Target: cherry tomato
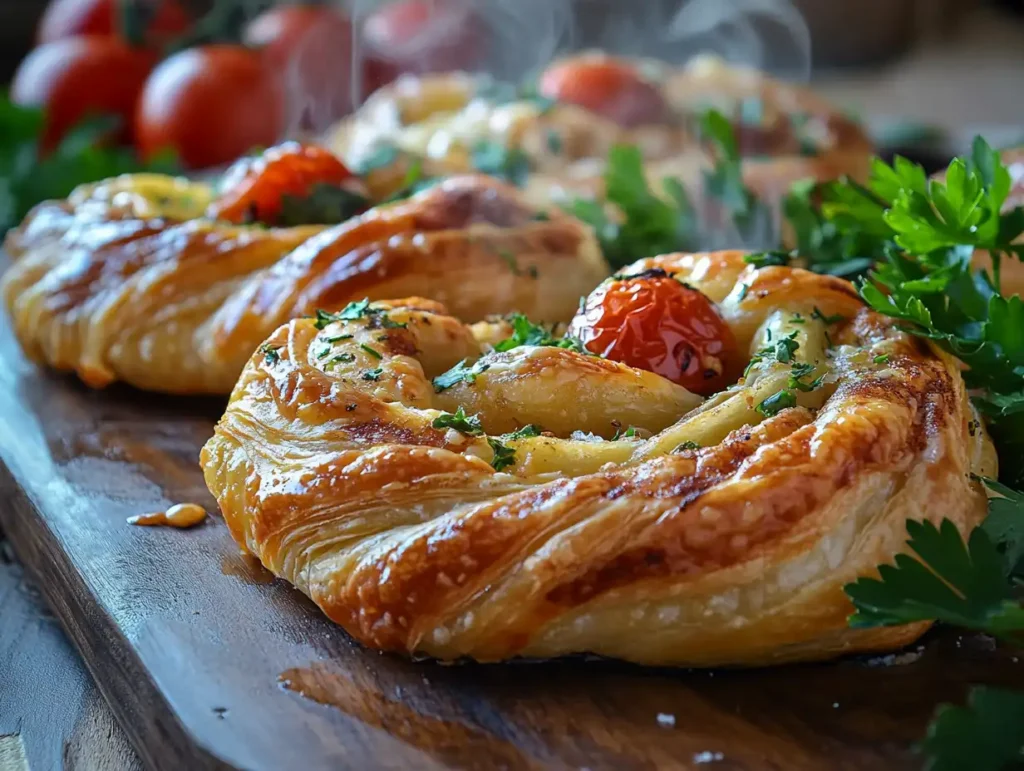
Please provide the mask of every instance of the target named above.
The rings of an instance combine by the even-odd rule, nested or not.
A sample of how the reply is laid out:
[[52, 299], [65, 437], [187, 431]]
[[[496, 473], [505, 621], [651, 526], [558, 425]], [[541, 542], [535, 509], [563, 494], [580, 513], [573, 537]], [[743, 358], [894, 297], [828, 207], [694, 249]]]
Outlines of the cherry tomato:
[[98, 115], [114, 115], [123, 119], [119, 139], [126, 142], [131, 140], [133, 114], [144, 84], [155, 62], [153, 53], [131, 47], [116, 38], [92, 37], [77, 37], [58, 40], [39, 46], [24, 59], [16, 72], [11, 88], [11, 98], [16, 104], [43, 108], [46, 116], [41, 146], [44, 152], [53, 149], [69, 129], [86, 117]]
[[[115, 36], [119, 32], [118, 0], [52, 0], [43, 15], [38, 30], [38, 42], [43, 43], [79, 35]], [[156, 7], [146, 29], [147, 37], [156, 42], [165, 41], [185, 31], [190, 26], [190, 17], [176, 0], [155, 0]]]
[[365, 48], [367, 76], [370, 90], [387, 84], [403, 73], [421, 73], [469, 69], [479, 63], [482, 52], [481, 30], [470, 0], [397, 0], [370, 15], [361, 26], [361, 38]]
[[353, 175], [334, 154], [322, 147], [290, 141], [262, 152], [261, 156], [244, 158], [236, 162], [224, 175], [221, 193], [207, 210], [207, 215], [213, 218], [239, 223], [251, 221], [275, 223], [282, 209], [283, 196], [307, 197], [320, 184], [339, 186]]
[[657, 373], [695, 393], [707, 395], [722, 390], [733, 373], [736, 356], [736, 343], [731, 331], [708, 298], [698, 291], [681, 283], [663, 270], [650, 270], [636, 276], [606, 282], [593, 291], [570, 325], [569, 334], [578, 337], [590, 351], [633, 367]]
[[257, 53], [240, 46], [226, 45], [212, 45], [179, 52], [163, 61], [153, 72], [144, 88], [136, 116], [137, 147], [147, 157], [168, 147], [176, 150], [182, 163], [191, 168], [201, 168], [220, 165], [234, 160], [255, 148], [274, 144], [282, 135], [286, 126], [283, 86], [264, 59]]
[[[289, 100], [290, 123], [320, 133], [354, 108], [352, 69], [352, 26], [348, 18], [328, 6], [291, 5], [273, 8], [260, 15], [246, 27], [243, 38], [246, 45], [259, 49], [274, 71], [283, 78]], [[360, 90], [363, 86], [361, 78], [355, 85]]]
[[557, 63], [545, 71], [540, 79], [539, 90], [542, 95], [557, 101], [579, 105], [627, 127], [660, 122], [666, 119], [669, 109], [659, 89], [641, 77], [634, 68], [623, 62], [601, 58], [579, 58]]

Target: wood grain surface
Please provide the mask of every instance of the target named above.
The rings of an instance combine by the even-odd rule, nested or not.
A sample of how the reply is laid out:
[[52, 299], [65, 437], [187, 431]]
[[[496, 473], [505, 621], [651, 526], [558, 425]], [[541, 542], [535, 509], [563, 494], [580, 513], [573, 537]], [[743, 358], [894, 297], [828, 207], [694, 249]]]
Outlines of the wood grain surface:
[[47, 611], [38, 592], [25, 576], [0, 535], [0, 771], [39, 771], [62, 768], [66, 771], [139, 771], [141, 764], [53, 615]]
[[1024, 684], [1024, 671], [1013, 651], [998, 649], [989, 638], [936, 634], [899, 656], [752, 671], [681, 671], [650, 669], [585, 659], [483, 666], [411, 662], [361, 649], [300, 595], [239, 554], [219, 517], [191, 531], [128, 527], [126, 517], [188, 500], [213, 507], [197, 465], [198, 452], [223, 404], [173, 399], [121, 390], [90, 392], [73, 380], [39, 371], [23, 360], [4, 321], [0, 334], [0, 500], [0, 523], [73, 641], [144, 763], [152, 768], [341, 769], [541, 768], [610, 769], [857, 770], [886, 771], [921, 767], [912, 749], [939, 700], [962, 700], [968, 683]]

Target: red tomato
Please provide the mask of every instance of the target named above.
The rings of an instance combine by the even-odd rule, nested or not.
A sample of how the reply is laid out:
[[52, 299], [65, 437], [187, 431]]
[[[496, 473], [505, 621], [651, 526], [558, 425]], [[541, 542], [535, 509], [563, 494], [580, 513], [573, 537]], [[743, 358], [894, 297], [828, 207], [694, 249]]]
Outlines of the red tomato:
[[143, 91], [136, 117], [137, 146], [144, 156], [149, 156], [165, 148], [175, 149], [183, 164], [191, 168], [202, 168], [220, 165], [234, 160], [257, 147], [272, 145], [281, 137], [286, 126], [283, 87], [266, 62], [258, 53], [239, 46], [227, 45], [212, 45], [179, 52], [164, 61], [154, 70]]
[[612, 279], [594, 290], [570, 325], [569, 334], [578, 337], [590, 351], [636, 368], [654, 372], [696, 393], [706, 395], [722, 390], [732, 375], [736, 357], [736, 343], [731, 331], [708, 298], [698, 291], [681, 283], [662, 270], [656, 269], [623, 279]]
[[120, 140], [130, 141], [133, 115], [144, 84], [155, 62], [155, 56], [150, 52], [132, 48], [116, 38], [92, 37], [77, 37], [55, 41], [39, 46], [23, 60], [16, 73], [11, 88], [11, 98], [16, 104], [44, 108], [46, 115], [46, 123], [41, 143], [43, 151], [52, 150], [68, 130], [84, 118], [94, 115], [114, 115], [122, 118], [123, 124]]
[[610, 59], [598, 58], [580, 58], [557, 63], [545, 71], [540, 79], [539, 90], [542, 95], [558, 101], [579, 105], [625, 126], [634, 126], [665, 121], [669, 108], [657, 87], [643, 79], [631, 65]]
[[[78, 35], [114, 36], [119, 28], [117, 0], [52, 0], [43, 15], [38, 30], [38, 42], [43, 43]], [[147, 27], [147, 33], [158, 41], [164, 41], [185, 31], [190, 26], [190, 19], [177, 0], [156, 0], [157, 8]]]
[[361, 38], [365, 49], [367, 76], [371, 90], [390, 82], [403, 73], [420, 73], [468, 69], [477, 64], [482, 53], [481, 30], [470, 0], [396, 0], [370, 15], [361, 26]]
[[274, 224], [282, 210], [282, 198], [287, 195], [303, 198], [311, 194], [317, 185], [324, 184], [339, 186], [353, 175], [334, 154], [322, 147], [290, 141], [262, 152], [261, 156], [244, 158], [236, 162], [224, 175], [221, 193], [206, 211], [209, 217], [239, 223], [254, 221]]
[[352, 72], [352, 26], [349, 19], [328, 6], [291, 5], [276, 7], [258, 16], [245, 28], [244, 39], [246, 45], [259, 49], [270, 65], [283, 79], [288, 97], [291, 122], [306, 130], [323, 131], [354, 108]]

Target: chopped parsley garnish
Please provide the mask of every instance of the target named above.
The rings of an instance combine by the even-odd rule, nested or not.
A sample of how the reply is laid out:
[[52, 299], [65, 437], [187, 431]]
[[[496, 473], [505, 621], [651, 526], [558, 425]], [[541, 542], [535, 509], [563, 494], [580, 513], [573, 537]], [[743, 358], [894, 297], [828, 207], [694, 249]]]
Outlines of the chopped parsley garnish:
[[790, 391], [784, 389], [762, 401], [756, 408], [756, 411], [767, 417], [771, 417], [788, 408], [794, 407], [796, 403], [795, 395]]
[[701, 445], [696, 442], [691, 440], [687, 440], [676, 447], [673, 451], [673, 453], [684, 451], [693, 451], [701, 449]]
[[368, 209], [372, 203], [364, 196], [335, 185], [319, 183], [306, 195], [301, 197], [285, 194], [281, 196], [281, 212], [272, 224], [283, 227], [290, 227], [315, 224], [332, 224], [346, 221], [355, 215]]
[[820, 387], [825, 377], [824, 373], [807, 384], [803, 379], [813, 373], [815, 366], [809, 363], [795, 363], [792, 367], [791, 373], [787, 383], [787, 387], [805, 392], [813, 391]]
[[494, 351], [503, 352], [523, 346], [549, 346], [567, 349], [586, 354], [591, 354], [579, 339], [569, 336], [558, 338], [554, 337], [550, 329], [538, 324], [533, 324], [524, 314], [514, 313], [508, 319], [513, 328], [513, 335], [495, 344]]
[[364, 344], [360, 344], [359, 347], [365, 352], [375, 358], [379, 360], [383, 358], [383, 356], [380, 352], [368, 345]]
[[751, 253], [744, 256], [744, 261], [758, 268], [773, 266], [785, 266], [789, 264], [791, 260], [791, 256], [789, 252], [776, 250], [774, 251], [768, 251]]
[[519, 187], [523, 186], [530, 172], [530, 165], [528, 156], [521, 150], [517, 148], [504, 146], [498, 143], [489, 141], [482, 141], [473, 148], [472, 155], [472, 165], [477, 171], [506, 181]]
[[379, 381], [383, 373], [383, 369], [379, 367], [374, 369], [364, 371], [361, 376], [363, 380], [371, 381], [375, 382]]
[[502, 436], [508, 441], [514, 441], [523, 439], [536, 437], [540, 435], [541, 429], [537, 425], [529, 424], [513, 432]]
[[[408, 326], [406, 322], [395, 322], [389, 316], [386, 308], [372, 307], [369, 298], [364, 298], [363, 300], [351, 302], [341, 311], [335, 314], [318, 309], [315, 313], [315, 327], [322, 330], [329, 324], [339, 321], [352, 321], [362, 319], [368, 319], [371, 325], [389, 329], [394, 328], [404, 328]], [[333, 342], [341, 340], [352, 339], [352, 334], [331, 337], [327, 342]]]
[[510, 466], [515, 464], [515, 450], [503, 444], [498, 440], [488, 436], [487, 441], [493, 452], [491, 463], [492, 468], [497, 472], [499, 472]]
[[355, 361], [355, 357], [353, 354], [344, 352], [338, 354], [330, 359], [329, 363], [350, 363]]
[[617, 429], [611, 440], [614, 441], [622, 439], [631, 439], [637, 437], [637, 432], [635, 426], [630, 426], [623, 432]]
[[889, 354], [883, 354], [881, 355], [877, 355], [873, 357], [873, 362], [876, 364], [885, 364], [889, 362]]
[[[796, 339], [798, 332], [794, 331], [785, 337], [762, 348], [753, 355], [745, 371], [744, 376], [757, 364], [766, 361], [777, 361], [781, 363], [792, 363], [794, 353], [798, 350], [800, 344]], [[768, 330], [767, 340], [771, 340], [770, 330]]]
[[269, 344], [264, 344], [260, 347], [260, 351], [264, 354], [264, 361], [269, 365], [275, 364], [280, 361], [279, 346], [272, 346]]
[[462, 360], [452, 368], [433, 379], [432, 383], [436, 392], [440, 393], [452, 387], [457, 384], [465, 381], [469, 384], [475, 382], [476, 376], [487, 368], [487, 365], [480, 366], [479, 363], [468, 366], [466, 364], [466, 360]]
[[473, 436], [479, 435], [483, 433], [481, 424], [479, 418], [475, 415], [466, 415], [462, 406], [459, 406], [455, 414], [444, 412], [432, 421], [432, 427], [438, 429], [453, 429], [466, 435]]
[[842, 322], [846, 319], [843, 315], [839, 314], [827, 316], [815, 305], [811, 315], [812, 319], [820, 320], [822, 322], [827, 325], [831, 325]]

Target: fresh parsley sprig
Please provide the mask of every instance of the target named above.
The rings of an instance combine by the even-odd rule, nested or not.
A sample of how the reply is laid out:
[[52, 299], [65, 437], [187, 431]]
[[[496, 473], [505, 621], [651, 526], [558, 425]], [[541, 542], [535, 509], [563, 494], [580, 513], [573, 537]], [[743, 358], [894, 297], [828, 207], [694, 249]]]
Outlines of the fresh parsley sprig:
[[467, 415], [460, 404], [455, 413], [443, 412], [436, 418], [432, 422], [432, 427], [437, 429], [446, 428], [450, 428], [469, 436], [480, 436], [483, 432], [480, 420], [477, 415]]

